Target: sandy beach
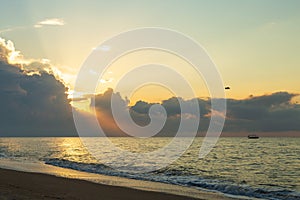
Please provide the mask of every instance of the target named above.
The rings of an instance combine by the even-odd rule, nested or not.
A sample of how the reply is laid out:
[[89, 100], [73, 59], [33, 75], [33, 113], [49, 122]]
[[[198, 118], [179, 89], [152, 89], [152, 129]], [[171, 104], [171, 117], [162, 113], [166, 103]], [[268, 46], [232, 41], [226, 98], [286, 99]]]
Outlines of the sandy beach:
[[36, 200], [41, 199], [45, 200], [62, 199], [82, 199], [97, 200], [101, 199], [110, 200], [120, 199], [127, 200], [141, 199], [148, 200], [158, 199], [162, 200], [167, 199], [179, 200], [190, 199], [194, 199], [185, 197], [155, 192], [145, 191], [115, 186], [110, 186], [93, 183], [87, 181], [63, 178], [50, 175], [22, 172], [12, 170], [0, 169], [0, 199], [25, 199]]
[[[132, 200], [136, 199], [151, 200], [155, 199], [164, 200], [183, 200], [194, 199], [194, 198], [175, 195], [156, 192], [139, 190], [123, 187], [98, 184], [82, 180], [71, 179], [44, 174], [23, 172], [4, 169], [0, 169], [0, 200], [7, 200], [19, 199], [26, 200], [51, 200], [55, 199], [94, 200], [114, 200], [118, 199], [125, 200]], [[218, 197], [213, 195], [209, 198], [205, 194], [203, 198], [200, 197], [196, 199], [212, 199]], [[221, 199], [227, 199], [225, 196]]]
[[27, 199], [36, 200], [41, 199], [45, 200], [62, 199], [72, 199], [77, 200], [82, 199], [97, 200], [101, 199], [110, 200], [120, 199], [127, 200], [141, 199], [148, 200], [158, 199], [162, 200], [167, 199], [179, 200], [188, 199], [194, 199], [191, 198], [155, 192], [145, 191], [115, 186], [110, 186], [93, 183], [87, 181], [63, 178], [50, 175], [22, 172], [4, 169], [0, 169], [0, 199]]

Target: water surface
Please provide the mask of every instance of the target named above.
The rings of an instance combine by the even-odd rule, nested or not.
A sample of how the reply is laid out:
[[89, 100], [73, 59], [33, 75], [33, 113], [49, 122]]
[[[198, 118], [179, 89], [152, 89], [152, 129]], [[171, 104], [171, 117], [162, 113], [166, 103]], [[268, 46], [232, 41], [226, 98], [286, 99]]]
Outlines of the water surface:
[[[257, 140], [250, 140], [246, 138], [220, 138], [217, 144], [209, 154], [203, 159], [198, 158], [199, 151], [203, 138], [196, 138], [191, 147], [176, 161], [165, 168], [148, 173], [139, 174], [122, 172], [103, 165], [103, 163], [108, 163], [112, 162], [123, 166], [127, 159], [121, 160], [116, 160], [114, 153], [103, 145], [103, 138], [88, 138], [89, 142], [94, 145], [101, 157], [100, 161], [94, 158], [83, 145], [79, 138], [0, 138], [0, 157], [17, 161], [42, 162], [60, 167], [101, 174], [173, 184], [202, 189], [215, 190], [229, 194], [268, 199], [300, 199], [300, 138], [261, 138]], [[112, 142], [120, 148], [134, 152], [149, 152], [159, 148], [170, 142], [171, 138], [153, 138], [145, 139], [123, 138], [110, 138]], [[165, 158], [161, 157], [156, 160], [158, 161]], [[145, 163], [145, 165], [151, 165], [151, 163]]]

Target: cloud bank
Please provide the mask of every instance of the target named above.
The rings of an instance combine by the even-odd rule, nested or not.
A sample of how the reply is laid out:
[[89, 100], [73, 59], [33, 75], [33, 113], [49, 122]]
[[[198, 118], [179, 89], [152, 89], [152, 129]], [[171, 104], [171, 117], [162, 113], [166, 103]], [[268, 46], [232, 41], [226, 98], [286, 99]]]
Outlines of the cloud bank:
[[[268, 132], [291, 131], [300, 131], [300, 105], [291, 103], [292, 98], [298, 95], [285, 92], [279, 92], [271, 94], [239, 100], [229, 99], [227, 101], [227, 114], [224, 129], [225, 132]], [[164, 127], [156, 136], [173, 136], [176, 134], [181, 118], [190, 122], [200, 119], [199, 130], [198, 128], [199, 133], [207, 130], [212, 113], [217, 113], [219, 110], [211, 110], [211, 101], [220, 101], [220, 99], [201, 99], [197, 98], [188, 100], [174, 97], [163, 101], [159, 104], [165, 108], [167, 115], [167, 119]], [[118, 110], [119, 114], [129, 109], [132, 118], [139, 126], [144, 126], [150, 123], [149, 110], [154, 103], [150, 103], [142, 101], [138, 101], [135, 105], [128, 107], [128, 101], [121, 98], [120, 93], [114, 93], [112, 89], [108, 89], [104, 94], [97, 95], [91, 105], [96, 108], [100, 125], [104, 127], [104, 131], [113, 135], [127, 135], [119, 129], [112, 116], [111, 105], [111, 97], [116, 98], [120, 109]], [[193, 109], [195, 105], [200, 107], [200, 116], [195, 115], [195, 111]], [[185, 107], [185, 113], [181, 113], [179, 101], [181, 101], [181, 105]]]
[[293, 97], [297, 96], [297, 94], [293, 94], [286, 92], [278, 92], [270, 95], [266, 95], [257, 97], [252, 97], [248, 99], [240, 100], [229, 99], [227, 102], [228, 107], [226, 125], [224, 131], [265, 131], [269, 132], [276, 131], [300, 131], [300, 105], [291, 103]]

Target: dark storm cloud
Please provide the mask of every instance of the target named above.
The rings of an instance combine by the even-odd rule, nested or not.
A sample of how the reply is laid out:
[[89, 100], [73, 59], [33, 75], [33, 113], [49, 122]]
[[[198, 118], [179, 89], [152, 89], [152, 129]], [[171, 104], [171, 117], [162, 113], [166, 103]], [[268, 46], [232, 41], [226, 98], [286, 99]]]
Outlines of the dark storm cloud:
[[248, 99], [240, 100], [235, 100], [231, 99], [227, 101], [228, 108], [227, 111], [227, 118], [226, 123], [225, 130], [232, 131], [300, 131], [300, 109], [296, 104], [292, 104], [291, 101], [293, 97], [298, 95], [285, 92], [278, 92], [273, 94], [256, 97], [252, 97]]
[[[23, 69], [21, 70], [19, 65], [13, 65], [8, 63], [8, 58], [10, 51], [4, 46], [0, 44], [0, 98], [0, 124], [0, 136], [71, 136], [76, 135], [72, 117], [71, 107], [67, 98], [66, 89], [63, 83], [56, 79], [54, 75], [50, 74], [43, 70], [39, 71], [39, 74], [31, 75], [27, 75]], [[28, 71], [36, 71], [45, 67], [42, 63], [35, 62], [35, 63], [28, 65]]]
[[[300, 131], [300, 109], [299, 105], [291, 103], [292, 98], [298, 95], [285, 92], [279, 92], [268, 95], [266, 95], [239, 100], [229, 99], [227, 101], [227, 113], [224, 131], [229, 132], [235, 132], [248, 131], [246, 132], [259, 131], [273, 132], [280, 131]], [[195, 115], [194, 106], [198, 105], [200, 109], [200, 123], [198, 131], [206, 131], [210, 121], [210, 117], [212, 112], [210, 107], [211, 103], [211, 99], [197, 99], [185, 100], [181, 98], [175, 98], [175, 97], [162, 101], [161, 105], [164, 107], [167, 113], [167, 120], [165, 126], [157, 136], [170, 136], [175, 134], [178, 129], [182, 115], [184, 120], [195, 120]], [[150, 123], [149, 112], [150, 107], [155, 104], [143, 101], [139, 101], [134, 105], [130, 107], [127, 107], [127, 101], [122, 99], [119, 93], [114, 93], [112, 88], [105, 93], [95, 98], [95, 105], [98, 110], [107, 113], [106, 117], [111, 118], [110, 122], [114, 123], [111, 113], [110, 95], [114, 95], [118, 97], [118, 101], [124, 109], [129, 109], [132, 119], [139, 125], [144, 126]], [[184, 108], [185, 112], [181, 113], [179, 101]], [[220, 101], [220, 99], [212, 99], [212, 101]]]
[[[200, 115], [203, 116], [209, 113], [209, 103], [206, 101], [201, 99], [197, 99], [185, 100], [182, 98], [178, 97], [173, 97], [166, 100], [163, 100], [161, 104], [166, 110], [168, 116], [172, 116], [181, 114], [181, 112], [184, 114], [189, 114], [194, 115], [196, 114], [195, 107], [193, 106], [198, 106], [200, 111]], [[149, 103], [142, 101], [138, 101], [135, 105], [131, 107], [132, 110], [138, 113], [145, 114], [147, 114], [150, 108], [155, 103]], [[182, 109], [181, 110], [180, 103], [182, 107]]]
[[248, 99], [242, 100], [233, 100], [231, 99], [227, 101], [228, 105], [228, 116], [231, 117], [241, 119], [245, 119], [252, 120], [265, 118], [269, 113], [270, 111], [278, 109], [287, 109], [291, 107], [291, 103], [290, 102], [292, 98], [296, 96], [295, 94], [291, 94], [286, 92], [280, 92], [270, 95], [266, 95], [258, 97], [253, 97]]
[[107, 91], [102, 94], [99, 94], [94, 97], [96, 98], [92, 98], [91, 105], [91, 106], [95, 106], [95, 107], [97, 111], [97, 116], [99, 124], [107, 136], [126, 136], [126, 135], [118, 126], [113, 118], [112, 112], [111, 109], [111, 100], [113, 97], [116, 101], [119, 108], [119, 112], [124, 112], [127, 106], [128, 102], [122, 99], [119, 93], [114, 93], [112, 89], [108, 89]]
[[[110, 136], [127, 135], [119, 129], [112, 115], [111, 106], [111, 98], [115, 98], [118, 105], [117, 113], [121, 116], [123, 112], [129, 111], [130, 115], [135, 123], [141, 126], [147, 126], [151, 121], [148, 113], [151, 106], [155, 105], [154, 103], [150, 103], [143, 101], [139, 101], [134, 105], [130, 107], [128, 105], [129, 101], [122, 99], [119, 93], [114, 93], [112, 89], [108, 89], [105, 93], [97, 95], [91, 105], [94, 105], [97, 111], [98, 116], [98, 120], [105, 133]], [[185, 121], [187, 125], [191, 124], [196, 120], [197, 122], [199, 118], [196, 114], [194, 107], [195, 105], [199, 107], [201, 111], [201, 117], [203, 117], [209, 113], [209, 105], [206, 101], [198, 99], [186, 100], [180, 98], [176, 98], [174, 97], [163, 101], [160, 105], [164, 107], [167, 115], [167, 119], [163, 129], [159, 132], [157, 136], [170, 136], [174, 135], [177, 131], [181, 120]], [[185, 112], [181, 113], [180, 103], [182, 106], [182, 110]], [[190, 130], [187, 126], [186, 130]], [[112, 133], [112, 130], [117, 131]]]

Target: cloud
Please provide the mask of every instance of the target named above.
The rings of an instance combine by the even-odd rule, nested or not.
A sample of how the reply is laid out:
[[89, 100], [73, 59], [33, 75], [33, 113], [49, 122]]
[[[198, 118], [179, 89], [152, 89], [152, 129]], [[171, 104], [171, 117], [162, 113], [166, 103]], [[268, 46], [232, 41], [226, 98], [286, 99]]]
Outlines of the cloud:
[[110, 83], [115, 79], [112, 78], [108, 78], [110, 79], [100, 79], [100, 81], [99, 81], [101, 84]]
[[[17, 64], [19, 63], [13, 64], [9, 63], [11, 54], [14, 50], [13, 44], [10, 42], [6, 42], [1, 38], [0, 43], [0, 108], [1, 112], [0, 117], [0, 136], [76, 136], [76, 131], [73, 122], [70, 103], [67, 97], [65, 85], [50, 72], [45, 70], [46, 67], [51, 67], [47, 64], [38, 62], [30, 63], [25, 65]], [[29, 72], [39, 72], [32, 74]]]
[[4, 62], [12, 62], [19, 57], [19, 58], [21, 57], [20, 52], [15, 50], [14, 44], [10, 40], [6, 41], [2, 38], [0, 38], [0, 60]]
[[61, 26], [65, 25], [65, 23], [63, 19], [59, 18], [49, 18], [51, 19], [46, 19], [35, 24], [34, 27], [36, 28], [40, 28], [44, 26]]
[[[229, 99], [227, 101], [227, 114], [224, 129], [225, 132], [251, 132], [255, 131], [260, 132], [299, 131], [300, 131], [300, 106], [296, 104], [291, 103], [292, 98], [296, 97], [298, 95], [285, 92], [279, 92], [271, 94], [253, 97], [241, 100]], [[203, 99], [197, 98], [188, 100], [173, 97], [165, 100], [158, 104], [164, 107], [167, 113], [167, 119], [163, 128], [158, 134], [158, 136], [174, 136], [178, 129], [181, 118], [187, 124], [191, 124], [200, 119], [200, 122], [198, 132], [204, 132], [207, 130], [210, 120], [211, 115], [217, 115], [221, 112], [217, 110], [211, 110], [211, 101], [220, 101], [220, 99]], [[118, 129], [111, 113], [111, 97], [117, 97], [117, 101], [120, 105], [119, 114], [128, 109], [133, 120], [137, 125], [144, 126], [150, 123], [149, 112], [151, 106], [155, 105], [154, 103], [150, 103], [143, 101], [138, 101], [134, 106], [128, 106], [128, 101], [121, 98], [120, 93], [114, 93], [112, 89], [110, 89], [103, 94], [101, 94], [96, 96], [94, 104], [92, 104], [98, 111], [98, 119], [101, 125], [101, 120], [105, 119], [106, 124], [102, 122], [109, 136], [124, 135], [125, 133]], [[195, 105], [200, 107], [200, 116], [197, 116], [195, 110], [193, 109]], [[179, 102], [180, 102], [184, 111], [182, 113]], [[109, 126], [115, 127], [111, 130]]]
[[64, 20], [60, 18], [51, 18], [41, 21], [37, 22], [37, 23], [32, 26], [33, 25], [27, 26], [19, 26], [11, 27], [3, 29], [0, 30], [0, 34], [2, 33], [6, 33], [15, 31], [25, 29], [31, 29], [32, 27], [37, 28], [41, 28], [45, 26], [64, 26], [66, 24]]
[[128, 103], [128, 101], [122, 99], [119, 93], [114, 93], [112, 89], [110, 88], [102, 94], [100, 94], [96, 95], [94, 99], [92, 97], [91, 106], [95, 107], [97, 111], [97, 115], [98, 121], [101, 127], [105, 133], [109, 136], [127, 136], [118, 126], [115, 121], [112, 114], [111, 105], [111, 101], [113, 97], [116, 101], [119, 108], [119, 114], [125, 111]]
[[101, 45], [103, 46], [100, 46], [92, 48], [92, 50], [99, 51], [110, 51], [111, 49], [111, 47], [106, 45]]
[[4, 33], [9, 32], [13, 30], [12, 28], [6, 28], [8, 29], [4, 29], [0, 30], [0, 33]]
[[225, 130], [230, 131], [269, 131], [267, 132], [276, 131], [300, 131], [300, 109], [298, 105], [291, 103], [291, 99], [299, 95], [286, 92], [278, 92], [269, 95], [265, 95], [256, 97], [252, 97], [247, 99], [241, 100], [235, 100], [231, 99], [227, 101], [228, 105], [226, 125], [225, 126]]
[[[149, 111], [152, 106], [159, 105], [164, 107], [166, 112], [167, 119], [163, 127], [156, 136], [173, 136], [177, 131], [179, 127], [180, 122], [182, 119], [185, 125], [184, 129], [187, 130], [187, 136], [189, 135], [188, 131], [192, 132], [191, 131], [192, 125], [194, 123], [198, 123], [200, 117], [203, 117], [209, 113], [209, 104], [205, 101], [198, 99], [185, 100], [181, 98], [175, 98], [175, 97], [165, 100], [161, 103], [150, 103], [143, 101], [139, 101], [133, 106], [128, 106], [129, 102], [128, 100], [122, 98], [119, 93], [115, 93], [112, 89], [108, 89], [107, 91], [102, 94], [98, 94], [90, 105], [96, 107], [98, 120], [105, 133], [109, 136], [123, 136], [128, 135], [120, 129], [116, 123], [112, 114], [111, 103], [113, 98], [116, 104], [115, 108], [120, 120], [119, 123], [124, 126], [129, 126], [127, 121], [125, 117], [125, 112], [129, 112], [132, 119], [136, 124], [140, 126], [144, 126], [148, 125], [151, 121], [149, 115]], [[165, 113], [161, 112], [158, 110], [154, 110], [154, 114], [152, 120], [156, 120], [159, 121], [165, 117]], [[196, 115], [195, 111], [194, 106], [198, 106], [200, 108], [201, 112], [200, 116]], [[182, 106], [182, 110], [185, 111], [181, 113], [180, 103]], [[138, 136], [143, 136], [143, 133], [136, 133], [140, 135]]]
[[26, 26], [14, 26], [16, 27], [11, 27], [4, 29], [0, 30], [0, 33], [5, 33], [14, 31], [27, 28]]

